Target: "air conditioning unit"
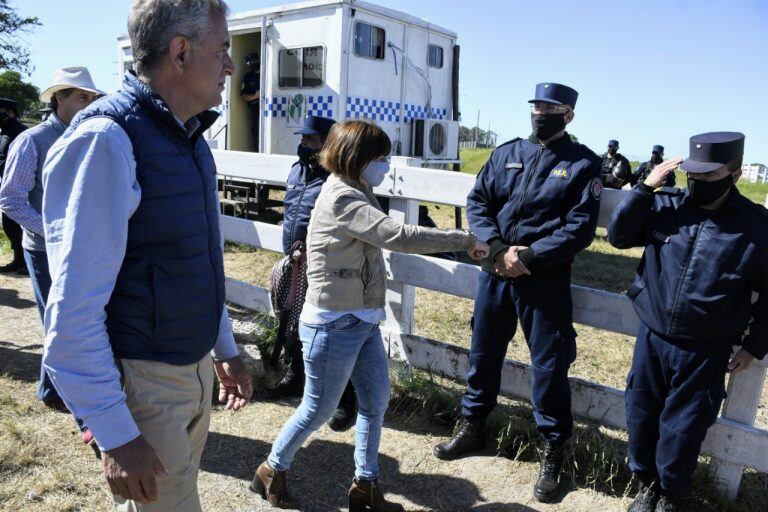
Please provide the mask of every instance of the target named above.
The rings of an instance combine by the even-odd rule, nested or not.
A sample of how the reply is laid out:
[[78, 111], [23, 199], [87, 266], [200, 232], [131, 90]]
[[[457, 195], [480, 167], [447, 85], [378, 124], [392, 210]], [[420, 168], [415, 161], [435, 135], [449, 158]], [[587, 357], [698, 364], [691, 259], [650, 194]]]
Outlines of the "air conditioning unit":
[[426, 159], [441, 159], [454, 160], [458, 158], [458, 145], [459, 125], [459, 121], [454, 121], [430, 119], [415, 119], [413, 123], [412, 135], [411, 156]]

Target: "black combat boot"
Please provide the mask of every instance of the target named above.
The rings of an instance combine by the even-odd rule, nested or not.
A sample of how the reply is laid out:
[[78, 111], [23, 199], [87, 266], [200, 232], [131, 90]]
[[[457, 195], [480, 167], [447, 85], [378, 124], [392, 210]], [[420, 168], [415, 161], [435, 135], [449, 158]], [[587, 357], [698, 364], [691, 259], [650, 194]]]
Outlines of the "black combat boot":
[[267, 396], [271, 399], [276, 400], [294, 397], [302, 397], [304, 385], [304, 375], [295, 373], [292, 368], [289, 368], [281, 380], [275, 388], [269, 389], [267, 391]]
[[442, 460], [453, 460], [465, 454], [480, 451], [484, 449], [486, 445], [485, 420], [481, 419], [475, 419], [463, 418], [456, 433], [451, 439], [436, 446], [433, 450], [434, 456]]
[[298, 397], [302, 397], [304, 388], [305, 376], [302, 350], [300, 342], [297, 341], [287, 350], [290, 356], [289, 368], [279, 383], [275, 388], [267, 390], [267, 396], [271, 399], [277, 400], [285, 398]]
[[639, 491], [629, 508], [627, 512], [655, 512], [657, 504], [660, 499], [660, 495], [657, 482], [652, 482], [649, 486], [641, 482], [641, 486]]
[[348, 382], [337, 408], [330, 420], [328, 422], [328, 426], [334, 431], [339, 432], [347, 430], [356, 422], [357, 416], [357, 403], [354, 388], [350, 382]]
[[550, 503], [557, 497], [559, 489], [559, 480], [564, 460], [564, 445], [547, 441], [541, 456], [539, 477], [534, 487], [534, 497], [539, 501], [545, 503]]

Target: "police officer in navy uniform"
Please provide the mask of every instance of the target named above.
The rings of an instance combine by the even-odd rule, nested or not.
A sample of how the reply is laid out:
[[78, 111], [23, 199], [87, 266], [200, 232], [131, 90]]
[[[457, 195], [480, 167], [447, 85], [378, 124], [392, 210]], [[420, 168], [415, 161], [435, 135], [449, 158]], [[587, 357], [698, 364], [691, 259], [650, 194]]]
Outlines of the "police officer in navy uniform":
[[617, 140], [609, 140], [607, 147], [607, 151], [603, 155], [602, 159], [601, 176], [603, 186], [607, 188], [620, 189], [630, 181], [632, 173], [630, 164], [626, 157], [618, 153], [619, 143]]
[[246, 66], [251, 69], [244, 75], [241, 96], [247, 103], [251, 113], [252, 122], [251, 127], [251, 131], [256, 152], [259, 150], [259, 131], [260, 89], [261, 85], [260, 72], [260, 57], [258, 52], [252, 52], [247, 55], [245, 60]]
[[496, 404], [504, 358], [519, 321], [531, 351], [532, 401], [537, 427], [546, 442], [542, 455], [540, 473], [533, 495], [540, 501], [552, 501], [557, 495], [565, 442], [571, 436], [573, 425], [568, 369], [576, 357], [576, 333], [572, 324], [572, 306], [570, 290], [570, 269], [575, 255], [591, 243], [597, 223], [602, 186], [600, 178], [601, 159], [585, 146], [572, 141], [564, 127], [572, 121], [578, 93], [572, 88], [556, 83], [537, 84], [531, 118], [533, 132], [528, 139], [515, 139], [496, 148], [479, 174], [467, 201], [467, 215], [471, 230], [491, 247], [489, 259], [483, 262], [476, 296], [467, 390], [462, 400], [462, 421], [453, 439], [435, 446], [434, 455], [442, 459], [453, 459], [467, 453], [483, 449], [486, 443], [484, 428], [485, 419]]
[[[633, 174], [630, 183], [633, 187], [642, 182], [648, 177], [655, 166], [663, 162], [665, 148], [660, 145], [653, 145], [651, 160], [641, 163], [638, 168]], [[676, 183], [675, 173], [668, 174], [663, 186], [670, 187], [674, 187]]]
[[[18, 103], [14, 100], [7, 98], [0, 98], [0, 181], [4, 175], [5, 165], [10, 145], [20, 133], [28, 128], [19, 121]], [[13, 254], [13, 258], [11, 262], [0, 267], [0, 273], [15, 273], [24, 275], [28, 273], [23, 254], [22, 241], [22, 229], [19, 224], [2, 212], [1, 226], [10, 242]]]
[[[692, 487], [692, 477], [706, 432], [716, 419], [724, 394], [725, 373], [742, 371], [755, 358], [762, 360], [768, 348], [768, 210], [742, 196], [734, 185], [740, 176], [745, 136], [734, 131], [699, 134], [690, 138], [690, 155], [687, 160], [671, 159], [657, 165], [644, 181], [633, 188], [614, 213], [608, 228], [609, 242], [617, 248], [646, 247], [629, 294], [640, 323], [625, 395], [627, 412], [629, 467], [643, 485], [629, 512], [672, 512], [680, 510]], [[687, 174], [688, 188], [684, 190], [660, 187], [679, 164]], [[753, 291], [758, 293], [757, 302], [751, 303]], [[731, 358], [732, 348], [737, 345], [741, 347]]]
[[[288, 177], [284, 202], [284, 219], [282, 225], [283, 252], [287, 255], [296, 241], [306, 241], [308, 226], [313, 208], [321, 189], [330, 174], [319, 163], [317, 157], [335, 121], [331, 119], [308, 114], [301, 129], [294, 133], [302, 136], [297, 151], [298, 160], [292, 167]], [[290, 359], [289, 369], [276, 387], [267, 391], [271, 398], [302, 397], [305, 376], [301, 343], [293, 340], [286, 348]], [[329, 427], [336, 431], [346, 430], [351, 427], [356, 418], [357, 408], [354, 389], [349, 382], [337, 409], [329, 423]]]

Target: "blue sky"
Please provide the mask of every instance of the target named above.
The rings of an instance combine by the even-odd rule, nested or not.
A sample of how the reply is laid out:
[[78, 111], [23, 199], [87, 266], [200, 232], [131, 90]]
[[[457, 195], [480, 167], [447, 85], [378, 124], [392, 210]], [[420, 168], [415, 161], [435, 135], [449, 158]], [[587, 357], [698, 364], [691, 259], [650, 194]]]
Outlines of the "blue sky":
[[[568, 129], [594, 150], [601, 153], [608, 139], [618, 138], [623, 153], [645, 157], [655, 143], [664, 144], [668, 156], [687, 154], [687, 138], [694, 133], [721, 130], [743, 131], [746, 135], [746, 162], [768, 161], [768, 0], [653, 0], [637, 1], [569, 0], [529, 1], [509, 0], [374, 0], [378, 4], [407, 12], [458, 32], [462, 53], [460, 85], [463, 124], [474, 125], [479, 109], [481, 127], [499, 132], [501, 141], [530, 133], [528, 101], [537, 82], [552, 81], [568, 84], [580, 92], [575, 121]], [[31, 50], [36, 68], [30, 78], [40, 89], [47, 86], [54, 68], [86, 64], [100, 87], [111, 92], [118, 87], [116, 36], [123, 32], [130, 0], [74, 0], [64, 3], [52, 0], [11, 0], [24, 15], [38, 16], [44, 27], [24, 37]], [[282, 1], [229, 0], [233, 12], [287, 3]]]

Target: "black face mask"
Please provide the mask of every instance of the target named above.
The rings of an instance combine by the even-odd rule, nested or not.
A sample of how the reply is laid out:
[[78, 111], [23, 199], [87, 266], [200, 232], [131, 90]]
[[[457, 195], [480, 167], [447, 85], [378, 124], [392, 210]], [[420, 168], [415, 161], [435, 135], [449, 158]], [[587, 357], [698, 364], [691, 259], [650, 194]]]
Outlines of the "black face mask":
[[8, 116], [6, 112], [0, 112], [0, 124], [3, 124], [8, 118]]
[[299, 144], [297, 151], [297, 155], [302, 162], [307, 163], [315, 162], [320, 151], [314, 150], [302, 144]]
[[730, 174], [719, 180], [715, 181], [705, 181], [687, 178], [689, 193], [693, 202], [700, 206], [706, 206], [712, 204], [725, 194], [734, 184], [732, 175]]
[[657, 164], [662, 162], [663, 160], [661, 156], [657, 154], [652, 154], [651, 161], [652, 163]]
[[533, 133], [534, 136], [541, 141], [547, 140], [564, 129], [566, 125], [565, 120], [565, 114], [535, 114], [531, 113], [531, 121]]

